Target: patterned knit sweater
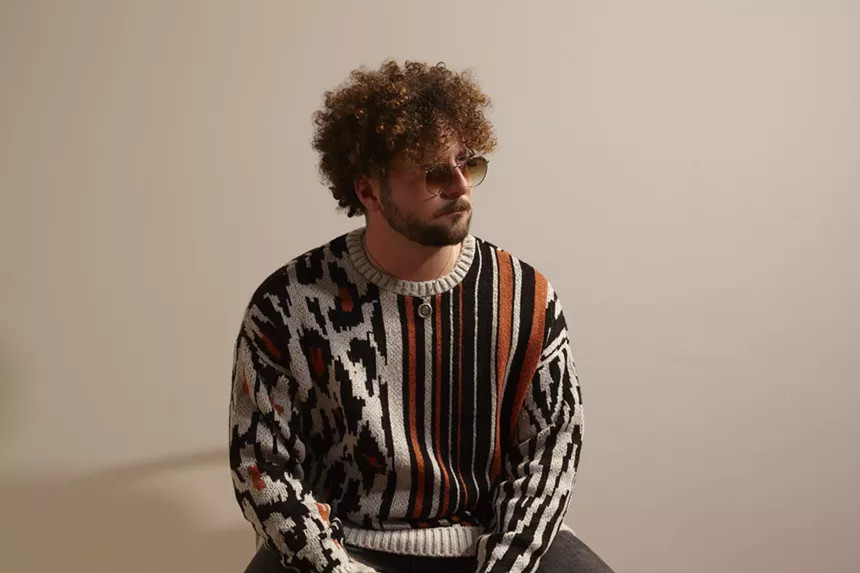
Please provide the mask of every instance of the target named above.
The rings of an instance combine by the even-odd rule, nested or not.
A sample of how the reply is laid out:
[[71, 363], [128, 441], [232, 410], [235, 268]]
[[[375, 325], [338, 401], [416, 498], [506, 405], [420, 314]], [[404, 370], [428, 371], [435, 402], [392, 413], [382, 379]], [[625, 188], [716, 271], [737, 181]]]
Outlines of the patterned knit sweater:
[[247, 520], [253, 524], [258, 540], [281, 554], [283, 564], [300, 570], [338, 573], [350, 571], [349, 545], [407, 555], [476, 556], [480, 572], [532, 572], [556, 535], [571, 500], [583, 435], [582, 400], [568, 332], [559, 298], [544, 276], [527, 264], [488, 242], [468, 234], [454, 269], [437, 281], [413, 282], [393, 278], [371, 264], [362, 246], [363, 228], [358, 228], [298, 257], [267, 277], [254, 293], [246, 309], [235, 347], [230, 408], [230, 461], [236, 498]]

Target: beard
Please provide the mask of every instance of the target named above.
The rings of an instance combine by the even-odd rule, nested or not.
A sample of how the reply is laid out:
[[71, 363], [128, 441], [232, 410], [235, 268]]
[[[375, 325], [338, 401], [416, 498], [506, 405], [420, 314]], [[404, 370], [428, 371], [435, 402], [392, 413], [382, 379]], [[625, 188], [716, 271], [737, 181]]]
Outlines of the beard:
[[[469, 232], [472, 215], [471, 209], [465, 214], [451, 220], [446, 218], [437, 223], [430, 223], [423, 221], [412, 214], [402, 211], [393, 200], [390, 187], [383, 181], [381, 185], [380, 203], [382, 216], [393, 230], [414, 242], [428, 247], [441, 247], [459, 244], [465, 239]], [[447, 213], [467, 206], [458, 204], [446, 210]]]

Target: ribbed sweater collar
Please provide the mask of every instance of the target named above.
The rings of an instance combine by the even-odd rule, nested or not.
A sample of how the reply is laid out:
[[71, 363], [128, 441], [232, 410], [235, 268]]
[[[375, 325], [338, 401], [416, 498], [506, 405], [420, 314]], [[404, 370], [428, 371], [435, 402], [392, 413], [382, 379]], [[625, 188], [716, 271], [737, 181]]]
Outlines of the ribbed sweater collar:
[[361, 227], [347, 233], [347, 244], [350, 257], [354, 265], [364, 278], [382, 288], [399, 294], [423, 297], [442, 293], [452, 289], [464, 279], [475, 257], [476, 241], [474, 235], [468, 234], [465, 238], [457, 261], [450, 272], [436, 280], [428, 281], [411, 281], [398, 278], [388, 274], [371, 262], [364, 249], [362, 239], [367, 227]]

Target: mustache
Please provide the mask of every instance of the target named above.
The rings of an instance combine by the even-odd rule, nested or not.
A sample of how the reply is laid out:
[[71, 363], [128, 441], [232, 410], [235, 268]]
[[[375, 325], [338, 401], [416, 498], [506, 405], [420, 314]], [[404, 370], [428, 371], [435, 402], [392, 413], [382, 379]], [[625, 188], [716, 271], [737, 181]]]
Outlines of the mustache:
[[459, 202], [461, 203], [456, 203], [449, 207], [443, 210], [438, 213], [439, 216], [453, 213], [461, 211], [470, 210], [471, 206], [469, 202]]

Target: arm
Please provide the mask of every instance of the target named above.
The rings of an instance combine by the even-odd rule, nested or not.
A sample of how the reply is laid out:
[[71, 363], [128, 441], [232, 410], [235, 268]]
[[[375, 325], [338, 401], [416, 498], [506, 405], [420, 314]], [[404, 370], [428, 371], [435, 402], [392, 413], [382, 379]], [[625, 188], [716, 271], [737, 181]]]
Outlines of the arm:
[[260, 297], [248, 306], [235, 346], [230, 407], [230, 463], [235, 495], [245, 517], [268, 546], [281, 554], [283, 566], [323, 573], [342, 573], [348, 570], [349, 557], [341, 545], [342, 533], [338, 519], [329, 520], [329, 506], [316, 501], [310, 491], [302, 482], [305, 447], [298, 432], [298, 397], [299, 387], [279, 346], [284, 339], [283, 332], [266, 315], [278, 315], [269, 311], [268, 302]]
[[570, 502], [581, 451], [583, 424], [581, 393], [563, 313], [556, 297], [553, 312], [543, 353], [518, 417], [515, 442], [508, 451], [500, 480], [494, 489], [493, 502], [494, 519], [487, 533], [478, 539], [478, 572], [530, 573], [537, 570], [540, 559], [555, 538]]

